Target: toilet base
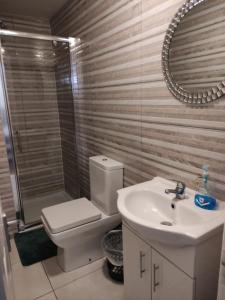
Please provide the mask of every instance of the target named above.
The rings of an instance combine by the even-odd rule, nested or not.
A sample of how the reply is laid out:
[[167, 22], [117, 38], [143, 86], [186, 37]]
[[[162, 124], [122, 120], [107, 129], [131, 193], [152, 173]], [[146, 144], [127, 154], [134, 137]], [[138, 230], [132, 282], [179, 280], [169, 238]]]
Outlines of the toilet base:
[[91, 238], [90, 239], [90, 235], [87, 239], [81, 240], [83, 241], [79, 240], [79, 243], [74, 243], [74, 245], [67, 248], [62, 248], [58, 247], [57, 254], [57, 261], [59, 265], [64, 272], [68, 272], [88, 264], [92, 263], [92, 262], [101, 258], [104, 256], [101, 244], [101, 241], [103, 237], [102, 233], [100, 236], [95, 236]]

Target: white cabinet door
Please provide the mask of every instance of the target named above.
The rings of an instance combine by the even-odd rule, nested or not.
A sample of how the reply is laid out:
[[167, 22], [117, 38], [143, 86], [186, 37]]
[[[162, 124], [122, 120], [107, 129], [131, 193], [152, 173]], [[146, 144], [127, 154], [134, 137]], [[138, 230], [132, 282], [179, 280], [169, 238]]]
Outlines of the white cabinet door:
[[134, 234], [125, 226], [123, 226], [123, 238], [124, 260], [124, 274], [125, 296], [125, 300], [151, 300], [151, 271], [150, 267], [151, 257], [151, 248], [139, 238]]
[[158, 253], [158, 252], [152, 249], [152, 300], [194, 300], [194, 281], [187, 275]]

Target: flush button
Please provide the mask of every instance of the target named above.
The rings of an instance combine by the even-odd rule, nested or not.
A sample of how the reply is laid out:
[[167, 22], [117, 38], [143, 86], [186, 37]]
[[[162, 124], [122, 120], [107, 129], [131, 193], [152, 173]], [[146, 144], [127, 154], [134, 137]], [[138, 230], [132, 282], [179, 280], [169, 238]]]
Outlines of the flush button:
[[103, 158], [102, 161], [107, 161], [108, 159], [107, 158]]

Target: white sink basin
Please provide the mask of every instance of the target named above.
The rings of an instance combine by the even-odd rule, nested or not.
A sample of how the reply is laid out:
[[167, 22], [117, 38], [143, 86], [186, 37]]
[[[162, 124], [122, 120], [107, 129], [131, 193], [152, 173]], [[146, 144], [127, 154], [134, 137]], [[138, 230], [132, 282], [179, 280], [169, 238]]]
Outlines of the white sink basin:
[[118, 208], [122, 216], [125, 223], [126, 223], [135, 230], [146, 240], [153, 241], [157, 241], [161, 243], [182, 246], [192, 245], [197, 244], [215, 234], [223, 226], [225, 213], [224, 207], [220, 202], [218, 209], [214, 211], [208, 211], [195, 206], [194, 201], [195, 191], [186, 188], [187, 198], [176, 203], [175, 209], [172, 209], [171, 204], [174, 194], [169, 195], [165, 193], [165, 189], [170, 188], [175, 188], [175, 183], [159, 177], [155, 177], [152, 181], [145, 182], [137, 185], [122, 189], [118, 191]]

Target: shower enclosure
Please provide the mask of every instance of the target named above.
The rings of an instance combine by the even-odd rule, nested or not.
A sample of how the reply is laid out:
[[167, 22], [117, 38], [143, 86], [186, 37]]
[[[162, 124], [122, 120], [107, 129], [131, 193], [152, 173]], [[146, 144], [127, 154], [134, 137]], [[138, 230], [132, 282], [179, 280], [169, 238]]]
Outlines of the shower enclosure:
[[1, 80], [3, 91], [0, 101], [1, 105], [1, 110], [4, 126], [4, 134], [6, 143], [11, 175], [13, 182], [17, 215], [20, 220], [21, 229], [39, 222], [42, 208], [67, 201], [79, 196], [79, 189], [76, 179], [76, 154], [75, 125], [73, 102], [73, 93], [71, 75], [70, 51], [75, 39], [25, 33], [6, 30], [0, 30]]

